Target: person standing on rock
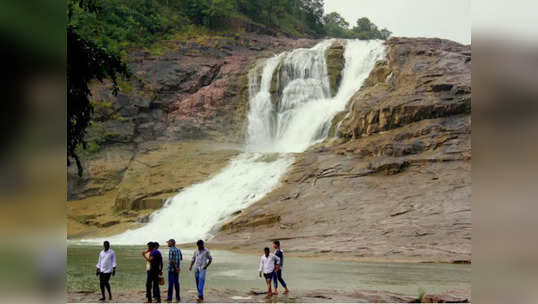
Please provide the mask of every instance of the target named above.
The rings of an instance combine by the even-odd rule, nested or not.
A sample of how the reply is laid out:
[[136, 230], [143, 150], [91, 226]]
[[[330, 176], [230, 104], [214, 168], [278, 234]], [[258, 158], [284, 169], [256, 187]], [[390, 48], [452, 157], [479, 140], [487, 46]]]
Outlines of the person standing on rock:
[[285, 289], [284, 294], [287, 294], [289, 291], [285, 282], [282, 277], [282, 271], [284, 259], [284, 255], [283, 252], [280, 247], [280, 243], [278, 239], [273, 241], [273, 246], [275, 250], [275, 251], [274, 255], [278, 257], [280, 260], [278, 270], [275, 270], [273, 275], [274, 285], [274, 294], [278, 294], [278, 281]]
[[153, 242], [151, 246], [151, 252], [149, 257], [150, 263], [149, 275], [149, 279], [146, 285], [146, 294], [148, 303], [152, 303], [152, 289], [153, 291], [153, 299], [154, 297], [159, 304], [161, 300], [159, 285], [159, 276], [162, 275], [163, 262], [162, 261], [162, 255], [158, 249], [159, 245], [157, 242]]
[[204, 246], [204, 240], [197, 240], [197, 250], [195, 250], [193, 256], [189, 269], [191, 272], [194, 264], [195, 272], [195, 279], [198, 293], [198, 297], [197, 302], [199, 303], [204, 300], [203, 292], [205, 283], [206, 271], [209, 266], [212, 262], [212, 257], [209, 251]]
[[172, 302], [173, 290], [175, 287], [176, 295], [176, 299], [178, 303], [180, 300], [180, 286], [179, 281], [180, 263], [182, 259], [182, 254], [180, 250], [175, 246], [175, 239], [170, 239], [167, 243], [169, 248], [168, 275], [168, 292], [167, 301]]
[[265, 279], [267, 286], [268, 290], [266, 298], [270, 298], [273, 294], [271, 288], [271, 282], [273, 278], [274, 271], [279, 269], [280, 260], [278, 257], [271, 253], [269, 248], [265, 246], [264, 253], [260, 258], [259, 273], [259, 277], [262, 277], [262, 272]]
[[112, 299], [111, 292], [111, 287], [109, 283], [110, 277], [115, 275], [116, 263], [116, 259], [115, 252], [110, 248], [110, 244], [107, 240], [103, 244], [104, 249], [100, 252], [97, 265], [96, 266], [96, 275], [99, 276], [100, 284], [100, 288], [102, 296], [101, 301], [105, 301], [105, 287], [108, 292], [109, 298], [110, 301]]

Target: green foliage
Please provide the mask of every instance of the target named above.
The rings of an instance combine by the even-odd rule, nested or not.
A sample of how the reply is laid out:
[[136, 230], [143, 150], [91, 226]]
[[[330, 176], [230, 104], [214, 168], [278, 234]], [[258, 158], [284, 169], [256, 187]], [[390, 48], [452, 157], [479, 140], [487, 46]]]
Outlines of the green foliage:
[[320, 35], [324, 34], [323, 20], [324, 10], [324, 0], [301, 0], [300, 3], [301, 5], [300, 10], [304, 21], [307, 27], [311, 29], [315, 35]]
[[68, 167], [71, 159], [75, 159], [78, 170], [79, 177], [83, 172], [82, 166], [77, 153], [79, 146], [86, 148], [85, 136], [87, 127], [90, 123], [93, 107], [89, 100], [90, 92], [88, 85], [94, 79], [102, 81], [106, 78], [111, 79], [113, 83], [113, 93], [116, 94], [118, 90], [117, 75], [130, 76], [127, 67], [117, 55], [99, 46], [90, 39], [86, 38], [80, 34], [76, 23], [72, 22], [72, 18], [77, 12], [87, 14], [95, 14], [100, 11], [94, 0], [68, 0], [68, 22], [66, 30], [67, 52], [67, 67], [66, 71], [67, 85], [67, 155]]
[[341, 15], [336, 12], [333, 12], [329, 14], [324, 16], [323, 19], [325, 31], [327, 36], [331, 37], [344, 38], [351, 38], [352, 34], [349, 28], [349, 24]]
[[218, 26], [222, 26], [226, 25], [226, 21], [228, 17], [232, 16], [235, 9], [234, 2], [227, 0], [206, 0], [206, 9], [203, 11], [206, 16], [207, 20], [207, 24], [209, 28], [215, 28]]
[[380, 39], [385, 40], [389, 38], [392, 33], [386, 29], [379, 30], [378, 27], [367, 18], [363, 17], [357, 20], [357, 24], [352, 30], [357, 38], [362, 39]]
[[[181, 14], [179, 8], [171, 5], [167, 6], [166, 1], [158, 0], [96, 0], [96, 6], [99, 7], [99, 16], [85, 10], [75, 8], [71, 23], [77, 27], [77, 31], [81, 36], [114, 53], [126, 56], [126, 52], [129, 47], [141, 47], [150, 45], [159, 39], [164, 39], [170, 34], [180, 30], [182, 26], [189, 23], [188, 18]], [[170, 3], [176, 3], [176, 1], [170, 1]]]
[[152, 54], [160, 55], [169, 50], [163, 45], [154, 46], [160, 41], [168, 39], [188, 38], [193, 35], [183, 35], [193, 31], [193, 27], [198, 32], [206, 30], [228, 33], [233, 20], [240, 20], [239, 24], [250, 23], [263, 26], [295, 36], [325, 36], [343, 38], [376, 39], [387, 39], [392, 33], [385, 29], [380, 30], [366, 18], [359, 19], [356, 26], [351, 30], [348, 22], [337, 13], [331, 13], [324, 16], [324, 0], [129, 0], [92, 0], [94, 1], [83, 1], [91, 6], [92, 10], [75, 6], [70, 6], [72, 17], [69, 23], [77, 28], [77, 32], [81, 37], [125, 58], [129, 49], [136, 48], [149, 48]]
[[[71, 24], [77, 28], [77, 33], [86, 40], [94, 42], [98, 46], [125, 57], [130, 48], [150, 47], [156, 42], [174, 37], [195, 26], [217, 31], [226, 32], [231, 21], [235, 19], [264, 26], [296, 36], [303, 36], [308, 35], [321, 36], [325, 33], [323, 25], [323, 0], [146, 0], [92, 0], [92, 11], [78, 6], [70, 6]], [[99, 11], [98, 16], [94, 11]]]
[[327, 36], [341, 38], [353, 38], [366, 40], [369, 39], [379, 39], [386, 40], [393, 33], [386, 29], [379, 30], [378, 27], [367, 18], [363, 17], [358, 19], [355, 27], [351, 29], [349, 28], [349, 24], [342, 16], [335, 12], [333, 12], [323, 17], [325, 31]]
[[101, 147], [98, 142], [90, 141], [92, 142], [88, 142], [87, 147], [87, 151], [90, 153], [95, 153], [99, 151], [100, 151]]
[[112, 103], [111, 101], [101, 100], [94, 100], [90, 101], [90, 103], [93, 108], [99, 108], [112, 109], [113, 107]]

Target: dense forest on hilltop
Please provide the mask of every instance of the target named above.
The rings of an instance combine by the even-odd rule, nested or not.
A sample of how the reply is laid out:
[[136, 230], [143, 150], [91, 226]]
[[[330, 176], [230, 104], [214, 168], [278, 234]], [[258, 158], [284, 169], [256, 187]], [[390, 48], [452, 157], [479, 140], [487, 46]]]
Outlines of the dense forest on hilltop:
[[99, 9], [97, 14], [74, 5], [71, 23], [81, 36], [114, 53], [125, 56], [128, 49], [146, 47], [161, 39], [177, 39], [181, 40], [206, 34], [232, 34], [244, 31], [248, 24], [266, 29], [276, 34], [298, 37], [328, 37], [370, 39], [387, 39], [392, 33], [385, 29], [381, 30], [366, 17], [360, 18], [352, 29], [348, 22], [336, 12], [325, 15], [323, 0], [266, 0], [262, 1], [242, 0], [95, 0], [95, 6]]

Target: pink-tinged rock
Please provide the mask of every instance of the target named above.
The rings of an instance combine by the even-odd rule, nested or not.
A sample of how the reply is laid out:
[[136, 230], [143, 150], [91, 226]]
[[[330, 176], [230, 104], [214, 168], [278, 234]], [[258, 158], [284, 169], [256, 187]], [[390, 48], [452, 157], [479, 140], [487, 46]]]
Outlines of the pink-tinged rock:
[[171, 103], [169, 117], [169, 121], [180, 121], [195, 122], [203, 126], [210, 127], [216, 123], [215, 119], [219, 112], [223, 110], [230, 98], [237, 95], [238, 80], [249, 59], [245, 56], [229, 56], [218, 63], [219, 69], [214, 71], [214, 75], [209, 75], [210, 78], [215, 79], [209, 85], [198, 87], [196, 91], [190, 95], [181, 93], [176, 95], [175, 100]]

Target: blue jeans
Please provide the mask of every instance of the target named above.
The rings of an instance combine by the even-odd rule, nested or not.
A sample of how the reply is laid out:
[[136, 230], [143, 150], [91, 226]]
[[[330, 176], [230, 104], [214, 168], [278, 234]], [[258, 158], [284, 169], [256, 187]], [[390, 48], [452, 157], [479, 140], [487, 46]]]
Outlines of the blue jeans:
[[278, 286], [278, 284], [277, 279], [285, 289], [287, 286], [285, 282], [282, 277], [282, 271], [280, 268], [278, 271], [274, 271], [273, 274], [274, 286], [275, 290]]
[[206, 270], [204, 269], [199, 269], [201, 270], [196, 270], [195, 275], [196, 284], [198, 292], [198, 296], [201, 298], [203, 298], [203, 293], [205, 281], [206, 274]]
[[176, 300], [180, 301], [180, 291], [179, 274], [178, 272], [172, 271], [173, 272], [168, 272], [168, 293], [167, 300], [172, 300], [173, 292], [173, 291], [175, 287], [176, 295]]

